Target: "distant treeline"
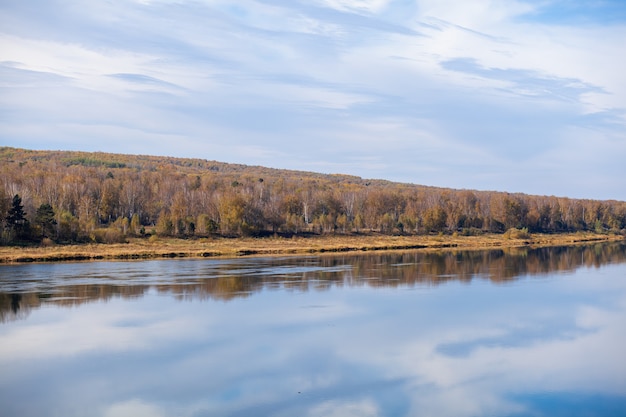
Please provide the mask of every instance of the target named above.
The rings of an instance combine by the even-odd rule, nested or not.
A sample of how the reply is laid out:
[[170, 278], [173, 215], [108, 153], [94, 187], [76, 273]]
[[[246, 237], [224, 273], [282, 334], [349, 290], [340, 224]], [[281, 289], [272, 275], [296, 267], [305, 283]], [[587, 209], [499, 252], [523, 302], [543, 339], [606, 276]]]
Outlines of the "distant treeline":
[[36, 151], [2, 147], [0, 151], [0, 214], [3, 244], [35, 242], [47, 239], [59, 242], [121, 242], [130, 236], [259, 236], [271, 234], [342, 234], [359, 233], [408, 234], [451, 233], [468, 234], [503, 233], [511, 229], [550, 233], [584, 231], [626, 233], [626, 202], [587, 200], [497, 192], [446, 189], [340, 175], [329, 175], [223, 163], [207, 160], [78, 152]]

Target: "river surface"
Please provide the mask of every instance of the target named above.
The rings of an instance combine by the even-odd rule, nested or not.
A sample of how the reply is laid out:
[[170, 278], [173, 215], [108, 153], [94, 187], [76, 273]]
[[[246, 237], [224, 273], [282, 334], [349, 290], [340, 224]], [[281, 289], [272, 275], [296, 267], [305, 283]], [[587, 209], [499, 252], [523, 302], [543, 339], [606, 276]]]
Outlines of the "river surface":
[[626, 416], [626, 244], [605, 244], [580, 247], [456, 252], [415, 252], [327, 256], [9, 265], [0, 266], [0, 416], [158, 417], [167, 416], [338, 416]]

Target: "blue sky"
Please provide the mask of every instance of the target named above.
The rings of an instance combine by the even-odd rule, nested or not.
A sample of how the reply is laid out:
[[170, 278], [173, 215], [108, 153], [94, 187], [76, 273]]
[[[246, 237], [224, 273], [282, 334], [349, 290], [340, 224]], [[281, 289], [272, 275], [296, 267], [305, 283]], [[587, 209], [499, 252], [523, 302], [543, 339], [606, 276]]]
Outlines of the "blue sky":
[[626, 2], [619, 0], [552, 1], [440, 0], [271, 0], [249, 1], [215, 0], [118, 0], [87, 2], [75, 0], [0, 1], [0, 145], [37, 149], [57, 149], [179, 156], [328, 173], [342, 173], [436, 186], [587, 198], [626, 200], [626, 12]]

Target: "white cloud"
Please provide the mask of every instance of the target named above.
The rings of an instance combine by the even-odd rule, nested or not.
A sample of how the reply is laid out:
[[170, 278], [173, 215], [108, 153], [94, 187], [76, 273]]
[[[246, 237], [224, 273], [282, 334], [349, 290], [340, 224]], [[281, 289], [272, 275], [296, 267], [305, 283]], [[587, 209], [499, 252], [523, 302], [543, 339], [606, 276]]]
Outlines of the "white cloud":
[[352, 11], [358, 11], [372, 13], [378, 13], [382, 11], [392, 0], [322, 0], [324, 4], [328, 6], [339, 10]]
[[99, 52], [84, 47], [78, 44], [64, 44], [56, 42], [41, 40], [32, 40], [12, 36], [2, 35], [0, 39], [1, 50], [0, 55], [0, 61], [10, 61], [18, 63], [19, 67], [25, 69], [60, 75], [76, 81], [79, 86], [104, 91], [110, 86], [104, 83], [104, 79], [98, 76], [113, 73], [122, 73], [126, 72], [135, 73], [141, 72], [146, 63], [153, 58], [129, 52], [118, 50], [112, 50]]
[[533, 8], [528, 2], [510, 1], [504, 2], [496, 0], [482, 0], [467, 2], [452, 0], [419, 0], [419, 6], [420, 17], [427, 19], [430, 18], [447, 21], [455, 25], [467, 27], [468, 29], [481, 31], [492, 26], [499, 26], [504, 22], [525, 13], [531, 12]]
[[[90, 147], [90, 143], [68, 126], [92, 125], [95, 136], [102, 137], [95, 126], [110, 126], [125, 130], [124, 143], [130, 143], [135, 133], [138, 145], [154, 134], [151, 149], [160, 154], [171, 152], [170, 137], [187, 141], [190, 156], [283, 167], [290, 161], [352, 170], [346, 173], [370, 172], [346, 161], [341, 151], [310, 147], [310, 143], [331, 144], [336, 149], [353, 149], [356, 138], [364, 138], [355, 158], [375, 160], [379, 177], [451, 187], [509, 190], [562, 195], [570, 192], [565, 181], [549, 185], [536, 172], [549, 164], [548, 155], [568, 154], [583, 160], [587, 154], [566, 142], [574, 126], [586, 125], [618, 157], [626, 157], [618, 142], [624, 142], [626, 84], [624, 63], [620, 61], [626, 30], [624, 23], [567, 25], [536, 18], [545, 2], [479, 0], [475, 2], [421, 0], [410, 6], [386, 0], [326, 0], [312, 4], [280, 1], [235, 3], [219, 0], [196, 2], [142, 1], [87, 7], [71, 2], [47, 7], [45, 21], [16, 4], [2, 6], [4, 31], [0, 35], [0, 61], [13, 72], [3, 79], [0, 106], [14, 115], [0, 124], [0, 137], [6, 145], [40, 144], [38, 148]], [[582, 175], [557, 158], [551, 169], [563, 168], [562, 176], [585, 185], [576, 196], [626, 199], [621, 187], [610, 186], [599, 192]], [[587, 168], [600, 183], [615, 184], [614, 169], [599, 161], [587, 161]], [[448, 172], [447, 177], [420, 177], [410, 159], [397, 160], [398, 148], [406, 155], [424, 155], [424, 146], [433, 157], [420, 160], [420, 172]], [[238, 149], [265, 149], [256, 160], [237, 161]], [[132, 152], [141, 145], [126, 148], [113, 139], [103, 151]], [[509, 175], [511, 165], [524, 180]], [[378, 140], [394, 144], [385, 151]]]

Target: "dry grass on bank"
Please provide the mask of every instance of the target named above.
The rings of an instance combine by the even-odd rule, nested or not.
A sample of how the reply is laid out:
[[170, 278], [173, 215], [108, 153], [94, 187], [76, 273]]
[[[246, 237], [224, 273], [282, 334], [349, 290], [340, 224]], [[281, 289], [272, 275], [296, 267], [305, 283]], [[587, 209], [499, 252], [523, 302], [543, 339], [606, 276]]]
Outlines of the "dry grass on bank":
[[545, 246], [567, 245], [586, 242], [625, 240], [623, 236], [586, 233], [572, 234], [524, 234], [520, 237], [511, 234], [505, 235], [488, 234], [479, 236], [395, 236], [371, 235], [349, 236], [323, 236], [283, 238], [279, 237], [265, 238], [239, 238], [235, 239], [221, 238], [181, 239], [159, 238], [153, 237], [149, 239], [129, 239], [128, 243], [110, 244], [53, 245], [23, 248], [13, 247], [0, 247], [0, 263], [33, 262], [54, 262], [83, 260], [148, 259], [186, 257], [232, 257], [256, 255], [309, 254], [332, 252], [453, 248], [462, 249], [475, 249], [497, 247]]

